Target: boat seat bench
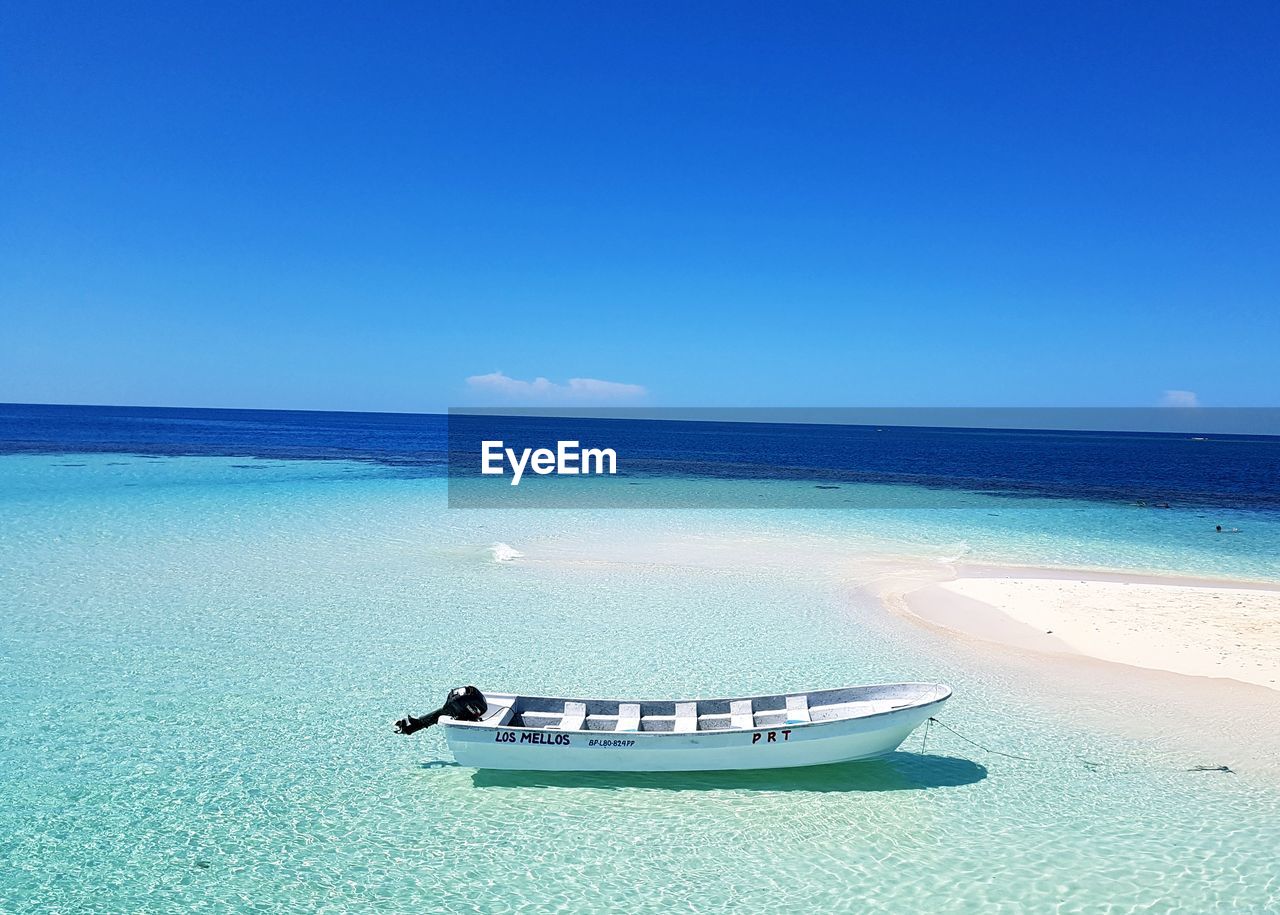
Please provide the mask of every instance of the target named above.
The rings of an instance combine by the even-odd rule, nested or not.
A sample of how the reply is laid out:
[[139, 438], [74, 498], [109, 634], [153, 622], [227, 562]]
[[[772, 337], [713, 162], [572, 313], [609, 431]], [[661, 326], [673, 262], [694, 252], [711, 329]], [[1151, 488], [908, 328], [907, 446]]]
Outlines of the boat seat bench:
[[786, 724], [807, 723], [811, 721], [807, 695], [800, 695], [796, 696], [788, 696], [786, 700]]
[[586, 704], [582, 702], [566, 701], [563, 717], [556, 727], [561, 730], [577, 730], [582, 729], [586, 718]]
[[619, 705], [619, 712], [616, 730], [620, 732], [634, 732], [640, 730], [641, 718], [640, 705], [636, 703], [624, 703]]
[[[727, 709], [699, 713], [699, 701], [676, 702], [666, 707], [675, 714], [644, 714], [641, 703], [618, 703], [616, 714], [589, 714], [587, 702], [566, 700], [562, 710], [529, 710], [521, 715], [523, 726], [554, 730], [577, 731], [582, 730], [628, 732], [650, 731], [688, 734], [703, 731], [738, 730], [812, 723], [873, 714], [902, 707], [904, 703], [888, 700], [841, 702], [810, 706], [808, 694], [782, 696], [765, 702], [770, 707], [757, 709], [753, 699], [729, 700]], [[495, 723], [504, 723], [512, 717], [510, 709], [501, 709], [505, 714], [494, 716]]]

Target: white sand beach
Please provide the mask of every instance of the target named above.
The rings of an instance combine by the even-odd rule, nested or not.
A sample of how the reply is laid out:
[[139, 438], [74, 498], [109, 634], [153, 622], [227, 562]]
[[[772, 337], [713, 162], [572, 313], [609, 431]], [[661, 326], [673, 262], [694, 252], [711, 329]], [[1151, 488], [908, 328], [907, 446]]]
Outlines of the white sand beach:
[[926, 584], [904, 595], [907, 610], [926, 621], [980, 639], [1048, 654], [1073, 654], [1126, 665], [1200, 677], [1225, 678], [1280, 690], [1280, 588], [1274, 585], [1092, 572], [985, 568], [957, 569], [956, 579]]
[[1235, 773], [1273, 785], [1280, 777], [1280, 730], [1268, 725], [1280, 711], [1280, 586], [1270, 583], [1219, 580], [1110, 571], [961, 564], [927, 565], [905, 559], [880, 563], [870, 587], [900, 626], [912, 627], [922, 639], [915, 644], [946, 662], [957, 661], [981, 676], [997, 676], [1027, 699], [1078, 725], [1141, 741], [1173, 767], [1228, 764]]

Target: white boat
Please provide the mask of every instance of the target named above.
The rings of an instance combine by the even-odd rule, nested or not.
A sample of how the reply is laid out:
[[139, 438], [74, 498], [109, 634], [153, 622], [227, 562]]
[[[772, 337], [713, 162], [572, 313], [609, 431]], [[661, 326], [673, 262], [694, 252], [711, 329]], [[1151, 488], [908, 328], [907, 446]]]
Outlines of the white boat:
[[442, 709], [438, 717], [456, 761], [464, 766], [488, 769], [578, 771], [687, 771], [779, 768], [817, 765], [878, 757], [894, 751], [917, 726], [928, 720], [951, 695], [951, 688], [938, 683], [895, 683], [752, 697], [678, 700], [570, 699], [487, 693], [475, 708], [485, 708], [476, 720], [461, 720]]

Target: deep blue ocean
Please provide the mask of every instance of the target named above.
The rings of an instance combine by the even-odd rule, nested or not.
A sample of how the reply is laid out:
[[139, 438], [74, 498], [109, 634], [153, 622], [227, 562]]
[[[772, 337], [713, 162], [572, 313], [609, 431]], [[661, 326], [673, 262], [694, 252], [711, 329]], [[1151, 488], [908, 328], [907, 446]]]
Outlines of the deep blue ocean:
[[273, 459], [366, 461], [397, 468], [404, 474], [478, 478], [480, 441], [498, 439], [513, 447], [544, 447], [566, 438], [618, 452], [619, 476], [810, 481], [815, 484], [866, 483], [972, 491], [1011, 497], [1041, 497], [1269, 512], [1280, 510], [1280, 437], [1176, 433], [1064, 431], [540, 417], [76, 406], [0, 405], [0, 453], [137, 453], [167, 456], [239, 456]]

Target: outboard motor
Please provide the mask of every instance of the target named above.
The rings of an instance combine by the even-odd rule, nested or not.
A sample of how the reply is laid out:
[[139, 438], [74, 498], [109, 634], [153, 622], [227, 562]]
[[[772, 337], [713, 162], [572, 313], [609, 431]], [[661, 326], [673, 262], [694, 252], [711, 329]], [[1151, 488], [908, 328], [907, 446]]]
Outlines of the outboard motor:
[[480, 720], [489, 707], [482, 693], [475, 686], [462, 686], [450, 691], [443, 706], [421, 717], [407, 716], [394, 724], [397, 733], [408, 735], [436, 724], [440, 716], [448, 716], [458, 720], [472, 722]]

